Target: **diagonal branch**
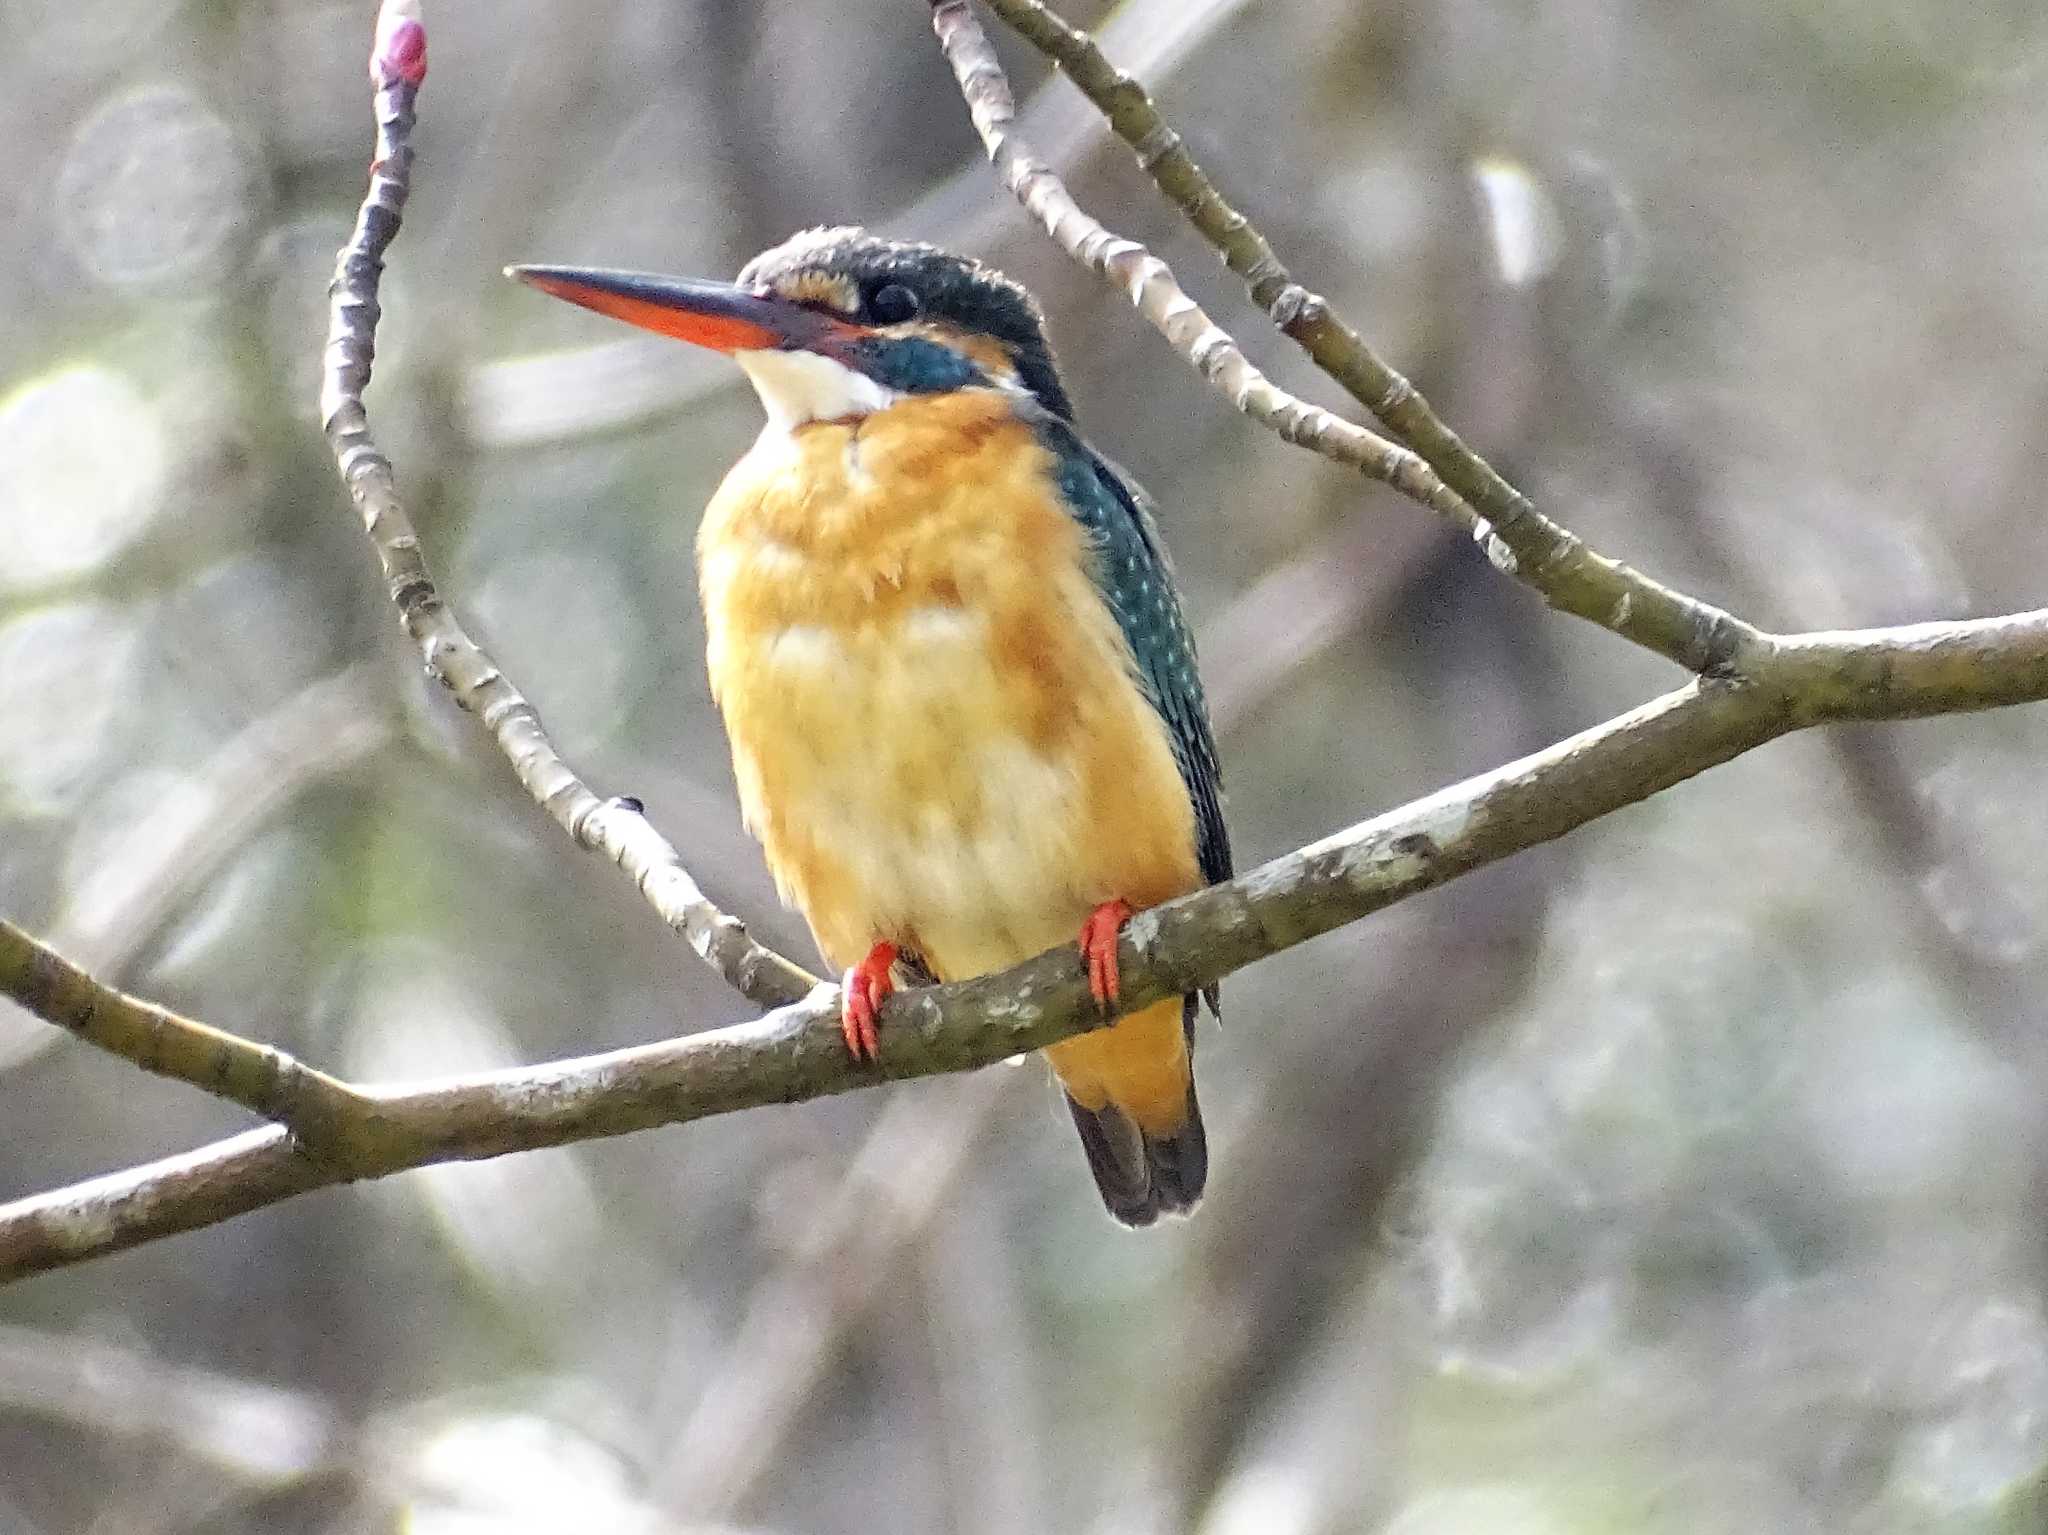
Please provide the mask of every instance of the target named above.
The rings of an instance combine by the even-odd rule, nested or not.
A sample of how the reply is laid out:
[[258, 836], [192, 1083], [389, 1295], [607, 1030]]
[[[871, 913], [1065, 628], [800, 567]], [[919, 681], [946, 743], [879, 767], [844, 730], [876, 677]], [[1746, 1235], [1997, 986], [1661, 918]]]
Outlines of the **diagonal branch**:
[[384, 254], [398, 231], [410, 181], [416, 96], [426, 70], [426, 35], [413, 0], [385, 0], [372, 57], [378, 136], [368, 190], [330, 287], [330, 326], [323, 371], [321, 416], [331, 450], [378, 557], [388, 593], [428, 669], [463, 708], [480, 719], [533, 798], [579, 845], [612, 860], [634, 881], [655, 911], [739, 992], [764, 1007], [802, 999], [820, 984], [819, 979], [753, 939], [739, 921], [712, 904], [686, 870], [676, 849], [649, 823], [635, 801], [599, 798], [556, 751], [533, 707], [465, 631], [438, 592], [399, 494], [392, 464], [372, 438], [362, 396], [371, 376]]
[[1486, 532], [1478, 515], [1417, 455], [1382, 436], [1302, 400], [1275, 385], [1183, 290], [1165, 263], [1136, 242], [1117, 236], [1081, 209], [1052, 168], [1014, 136], [1015, 103], [1006, 75], [965, 0], [934, 0], [933, 23], [990, 158], [1011, 191], [1065, 250], [1117, 287], [1186, 360], [1243, 413], [1286, 438], [1391, 486], [1478, 537]]
[[1384, 363], [1323, 299], [1297, 285], [1255, 227], [1222, 198], [1136, 82], [1113, 67], [1091, 41], [1034, 0], [988, 0], [993, 11], [1062, 67], [1137, 153], [1142, 166], [1239, 273], [1275, 323], [1411, 447], [1397, 444], [1282, 390], [1246, 359], [1235, 341], [1189, 297], [1162, 260], [1137, 243], [1114, 234], [1079, 207], [1053, 170], [1014, 135], [1014, 100], [1005, 74], [967, 0], [932, 0], [932, 22], [992, 163], [1008, 188], [1065, 250], [1119, 288], [1178, 353], [1241, 412], [1287, 440], [1389, 484], [1476, 538], [1496, 566], [1536, 590], [1550, 607], [1590, 621], [1700, 674], [1739, 671], [1764, 639], [1752, 625], [1599, 553], [1539, 511], [1446, 427], [1412, 385]]
[[[259, 1129], [195, 1152], [0, 1207], [0, 1282], [219, 1222], [315, 1188], [449, 1160], [485, 1158], [990, 1064], [1100, 1026], [1075, 950], [1064, 946], [993, 977], [897, 994], [883, 1007], [880, 1063], [852, 1061], [839, 1032], [836, 994], [826, 988], [753, 1021], [636, 1049], [409, 1088], [340, 1089], [330, 1096], [340, 1119], [312, 1159], [280, 1128]], [[1134, 917], [1119, 948], [1128, 1009], [1196, 990], [1235, 970], [1599, 818], [1795, 729], [1833, 721], [1905, 719], [2048, 699], [2048, 609], [2000, 618], [1770, 638], [1751, 680], [1700, 679], [1554, 746], [1357, 825], [1212, 888]], [[0, 966], [0, 991], [29, 1007], [95, 1020], [112, 1008], [116, 1024], [88, 1035], [133, 1059], [138, 1032], [119, 1019], [121, 999], [9, 928], [16, 959]], [[206, 1071], [177, 1073], [207, 1087]]]
[[0, 993], [78, 1038], [156, 1074], [187, 1083], [294, 1130], [308, 1149], [325, 1144], [340, 1128], [360, 1122], [369, 1108], [368, 1100], [345, 1083], [305, 1065], [286, 1053], [182, 1016], [103, 984], [12, 923], [0, 918]]
[[[749, 995], [793, 998], [757, 1021], [612, 1054], [406, 1088], [354, 1088], [272, 1050], [111, 990], [18, 929], [0, 923], [0, 991], [108, 1051], [241, 1104], [279, 1123], [175, 1158], [0, 1207], [0, 1280], [35, 1273], [226, 1219], [315, 1188], [449, 1160], [489, 1157], [987, 1064], [1101, 1026], [1073, 950], [1054, 950], [998, 976], [900, 994], [884, 1006], [881, 1061], [864, 1065], [843, 1050], [835, 994], [759, 946], [706, 901], [638, 811], [597, 801], [553, 751], [529, 707], [453, 621], [435, 591], [362, 407], [377, 312], [376, 277], [405, 193], [413, 97], [425, 69], [424, 34], [410, 0], [387, 0], [373, 60], [381, 128], [370, 193], [336, 276], [324, 407], [337, 462], [377, 547], [394, 600], [432, 670], [486, 723], [537, 799], [584, 844], [617, 858], [670, 921]], [[2048, 610], [1973, 621], [1784, 636], [1725, 628], [1708, 608], [1700, 676], [1684, 687], [1547, 749], [1334, 835], [1221, 885], [1136, 916], [1122, 938], [1123, 1002], [1130, 1010], [1196, 990], [1243, 966], [1615, 811], [1790, 731], [1832, 721], [1910, 718], [2048, 699]], [[972, 31], [942, 29], [970, 100], [982, 97], [998, 130], [1008, 87], [972, 59], [987, 43], [955, 0], [934, 8]], [[1154, 259], [1130, 246], [1133, 289], [1141, 304], [1200, 317]], [[1087, 221], [1057, 184], [1019, 161], [1018, 187], [1062, 228]], [[1235, 346], [1219, 333], [1196, 335], [1197, 364]], [[1095, 225], [1081, 240], [1100, 253], [1116, 243]], [[1247, 389], [1272, 389], [1238, 356]]]
[[[822, 1196], [779, 1269], [759, 1283], [653, 1479], [664, 1506], [687, 1507], [707, 1517], [740, 1507], [779, 1455], [781, 1445], [839, 1349], [926, 1237], [997, 1112], [1013, 1100], [1025, 1074], [985, 1071], [934, 1103], [929, 1095], [900, 1096], [879, 1114], [833, 1188]], [[1346, 547], [1367, 525], [1354, 519], [1329, 546], [1257, 583], [1201, 632], [1210, 708], [1218, 736], [1226, 739], [1287, 675], [1343, 636], [1382, 596], [1401, 564], [1353, 560]], [[1309, 591], [1317, 573], [1340, 572], [1333, 592]]]
[[1246, 284], [1252, 298], [1281, 332], [1298, 343], [1318, 366], [1436, 469], [1478, 511], [1497, 525], [1514, 522], [1531, 509], [1527, 499], [1461, 440], [1404, 376], [1388, 365], [1324, 297], [1300, 285], [1260, 230], [1222, 195], [1189, 152], [1183, 139], [1163, 118], [1143, 84], [1111, 62], [1090, 35], [1072, 26], [1039, 0], [985, 0], [992, 12], [1058, 67], [1131, 148], [1140, 167]]

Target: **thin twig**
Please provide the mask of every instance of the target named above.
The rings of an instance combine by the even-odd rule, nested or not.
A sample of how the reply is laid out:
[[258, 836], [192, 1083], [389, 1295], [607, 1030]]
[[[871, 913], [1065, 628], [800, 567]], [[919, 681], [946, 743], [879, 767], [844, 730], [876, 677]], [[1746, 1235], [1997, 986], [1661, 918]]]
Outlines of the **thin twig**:
[[1261, 232], [1221, 194], [1189, 152], [1182, 137], [1163, 118], [1142, 83], [1111, 62], [1091, 35], [1076, 29], [1038, 0], [986, 0], [990, 10], [1059, 68], [1134, 152], [1140, 167], [1246, 284], [1252, 298], [1281, 332], [1298, 343], [1318, 366], [1435, 468], [1479, 512], [1497, 525], [1515, 522], [1532, 509], [1528, 500], [1450, 430], [1407, 379], [1388, 365], [1324, 297], [1301, 286]]
[[1273, 384], [1180, 286], [1165, 263], [1137, 243], [1113, 234], [1079, 207], [1054, 171], [1014, 136], [1015, 106], [1006, 75], [964, 0], [941, 0], [933, 6], [933, 22], [992, 162], [1010, 189], [1064, 249], [1126, 293], [1141, 315], [1242, 412], [1292, 442], [1310, 448], [1402, 491], [1474, 535], [1482, 534], [1479, 517], [1417, 455], [1379, 435], [1299, 399]]
[[1497, 567], [1534, 589], [1553, 608], [1594, 623], [1700, 674], [1735, 674], [1762, 645], [1762, 632], [1723, 610], [1672, 589], [1594, 550], [1537, 510], [1449, 431], [1407, 381], [1385, 366], [1323, 300], [1296, 285], [1258, 232], [1219, 196], [1135, 81], [1113, 68], [1095, 45], [1033, 0], [990, 0], [992, 9], [1063, 67], [1138, 153], [1141, 164], [1249, 283], [1277, 324], [1412, 446], [1400, 445], [1283, 391], [1246, 359], [1237, 344], [1183, 290], [1164, 261], [1134, 241], [1115, 235], [1079, 207], [1056, 174], [1014, 135], [1014, 103], [1006, 75], [966, 0], [932, 0], [932, 22], [992, 163], [1008, 188], [1066, 251], [1118, 287], [1185, 360], [1241, 412], [1287, 440], [1391, 485], [1475, 538]]
[[392, 463], [372, 439], [362, 397], [371, 375], [384, 253], [397, 233], [409, 186], [416, 96], [426, 71], [425, 34], [414, 0], [385, 0], [371, 61], [379, 135], [368, 190], [330, 287], [330, 322], [320, 409], [331, 451], [378, 556], [388, 593], [427, 667], [463, 709], [478, 716], [533, 798], [581, 846], [616, 862], [670, 927], [746, 998], [768, 1008], [800, 1000], [820, 984], [817, 977], [754, 940], [739, 921], [711, 903], [684, 867], [676, 850], [630, 801], [599, 798], [558, 754], [532, 706], [464, 630], [435, 587], [396, 486]]
[[[899, 993], [883, 1006], [880, 1062], [856, 1063], [843, 1046], [836, 993], [828, 987], [755, 1021], [611, 1054], [404, 1089], [350, 1089], [320, 1162], [296, 1153], [283, 1129], [259, 1130], [186, 1155], [0, 1207], [0, 1283], [220, 1221], [316, 1187], [449, 1160], [490, 1157], [990, 1064], [1101, 1025], [1075, 951], [1066, 945], [995, 976]], [[1701, 679], [1558, 744], [1282, 856], [1236, 879], [1133, 917], [1119, 948], [1127, 1010], [1201, 989], [1233, 971], [1634, 803], [1792, 730], [1832, 721], [1912, 718], [2048, 699], [2048, 609], [1993, 619], [1771, 638], [1752, 680]], [[33, 1008], [100, 1011], [124, 1000], [82, 976], [50, 968], [56, 958], [15, 929], [0, 928], [1, 992]], [[123, 1026], [104, 1031], [109, 1044], [134, 1036]]]

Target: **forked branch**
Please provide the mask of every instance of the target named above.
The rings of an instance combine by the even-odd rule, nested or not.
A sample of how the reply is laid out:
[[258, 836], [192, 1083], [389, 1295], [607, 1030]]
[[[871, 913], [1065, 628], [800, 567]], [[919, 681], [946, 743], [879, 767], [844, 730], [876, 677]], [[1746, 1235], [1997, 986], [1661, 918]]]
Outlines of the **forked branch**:
[[[0, 922], [0, 992], [104, 1050], [242, 1105], [275, 1123], [204, 1149], [0, 1207], [0, 1282], [209, 1225], [319, 1187], [448, 1160], [484, 1158], [989, 1064], [1102, 1025], [1074, 950], [1062, 947], [993, 977], [896, 994], [883, 1008], [880, 1061], [851, 1060], [839, 1034], [837, 993], [757, 945], [705, 899], [637, 810], [598, 800], [559, 759], [524, 700], [457, 626], [433, 586], [361, 407], [376, 319], [376, 276], [403, 203], [414, 95], [426, 60], [416, 7], [388, 6], [375, 59], [381, 137], [370, 196], [336, 279], [326, 418], [339, 465], [378, 550], [394, 600], [430, 667], [487, 726], [535, 796], [580, 842], [619, 861], [669, 920], [750, 997], [784, 1003], [755, 1021], [605, 1055], [409, 1087], [360, 1088], [324, 1075], [274, 1050], [111, 990], [14, 926]], [[2048, 610], [1977, 620], [1784, 636], [1756, 631], [1676, 592], [1672, 603], [1649, 629], [1607, 625], [1702, 671], [1685, 686], [1554, 746], [1354, 826], [1220, 885], [1134, 917], [1120, 945], [1124, 1005], [1133, 1009], [1206, 986], [1233, 971], [1618, 810], [1788, 732], [1833, 721], [1887, 721], [2048, 699]], [[975, 61], [987, 45], [955, 0], [934, 7], [965, 86], [1023, 194], [1109, 271], [1127, 273], [1140, 307], [1195, 337], [1193, 361], [1237, 380], [1247, 400], [1278, 394], [1192, 306], [1154, 259], [1108, 236], [1003, 137], [1005, 86]], [[1309, 432], [1349, 442], [1457, 513], [1466, 504], [1415, 454], [1342, 422]], [[1550, 596], [1617, 590], [1624, 608], [1649, 585], [1611, 561], [1553, 588], [1516, 552], [1515, 571]], [[1505, 529], [1540, 527], [1526, 511]], [[1685, 641], [1692, 611], [1707, 615]]]
[[1592, 548], [1535, 508], [1441, 422], [1424, 398], [1319, 297], [1297, 284], [1259, 231], [1221, 197], [1138, 83], [1112, 66], [1093, 43], [1035, 0], [989, 0], [990, 8], [1067, 72], [1137, 154], [1140, 164], [1242, 278], [1274, 323], [1402, 440], [1397, 444], [1274, 385], [1180, 285], [1165, 262], [1138, 243], [1114, 234], [1081, 208], [1052, 169], [1014, 136], [1014, 96], [968, 0], [932, 0], [932, 22], [991, 161], [1005, 184], [1063, 249], [1118, 288], [1189, 364], [1246, 415], [1289, 441], [1388, 484], [1474, 537], [1497, 567], [1536, 590], [1550, 606], [1601, 626], [1698, 674], [1738, 674], [1761, 646], [1762, 633], [1726, 611], [1670, 588]]
[[[0, 1283], [210, 1224], [318, 1187], [447, 1160], [481, 1158], [678, 1123], [748, 1107], [805, 1100], [889, 1081], [976, 1068], [1101, 1025], [1074, 949], [1062, 947], [995, 977], [898, 993], [883, 1008], [881, 1061], [869, 1066], [850, 1059], [839, 1033], [836, 993], [828, 988], [752, 1022], [609, 1054], [410, 1088], [336, 1088], [336, 1117], [310, 1155], [282, 1127], [256, 1131], [177, 1157], [0, 1208]], [[1792, 730], [1829, 721], [1909, 718], [2048, 699], [2048, 610], [2005, 618], [1801, 636], [1772, 651], [1769, 685], [1702, 679], [1570, 739], [1273, 860], [1228, 883], [1137, 915], [1120, 945], [1124, 1000], [1132, 1009], [1209, 984], [1231, 972], [1622, 808]], [[49, 981], [61, 962], [17, 929], [0, 924], [0, 992], [56, 1021], [138, 1005], [81, 976], [66, 975], [60, 996]], [[188, 1049], [157, 1045], [146, 1059], [124, 1046], [131, 1034], [80, 1030], [97, 1044], [215, 1091], [205, 1050], [230, 1037], [208, 1029]], [[163, 1029], [203, 1028], [164, 1014]]]
[[417, 0], [385, 0], [369, 65], [376, 98], [377, 142], [366, 195], [330, 287], [330, 319], [322, 381], [321, 418], [330, 449], [375, 550], [390, 598], [431, 675], [444, 685], [463, 709], [479, 718], [531, 796], [579, 845], [612, 860], [632, 879], [658, 914], [743, 996], [765, 1007], [797, 1001], [821, 983], [818, 978], [754, 940], [739, 921], [712, 904], [687, 871], [676, 849], [651, 825], [635, 801], [595, 795], [555, 749], [532, 705], [467, 633], [439, 593], [397, 488], [393, 465], [372, 437], [363, 398], [372, 371], [384, 254], [398, 232], [410, 186], [417, 95], [426, 75], [426, 35]]

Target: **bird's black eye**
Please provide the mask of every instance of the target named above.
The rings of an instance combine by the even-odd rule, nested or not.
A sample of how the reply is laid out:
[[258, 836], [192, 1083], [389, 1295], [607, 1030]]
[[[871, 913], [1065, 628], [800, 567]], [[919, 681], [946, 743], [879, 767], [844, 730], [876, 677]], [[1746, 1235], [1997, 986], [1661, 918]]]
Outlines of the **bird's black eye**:
[[898, 283], [885, 283], [875, 290], [869, 300], [868, 309], [875, 321], [882, 324], [898, 324], [916, 317], [921, 307], [918, 297], [910, 288]]

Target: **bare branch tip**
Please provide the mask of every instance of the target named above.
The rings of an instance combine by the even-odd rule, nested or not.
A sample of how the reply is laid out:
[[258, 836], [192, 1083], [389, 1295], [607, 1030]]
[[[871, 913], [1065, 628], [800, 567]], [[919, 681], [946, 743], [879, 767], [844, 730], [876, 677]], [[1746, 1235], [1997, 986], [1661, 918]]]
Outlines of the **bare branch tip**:
[[419, 0], [385, 0], [379, 12], [369, 67], [372, 85], [380, 88], [399, 81], [416, 88], [423, 82], [427, 68], [427, 39]]

